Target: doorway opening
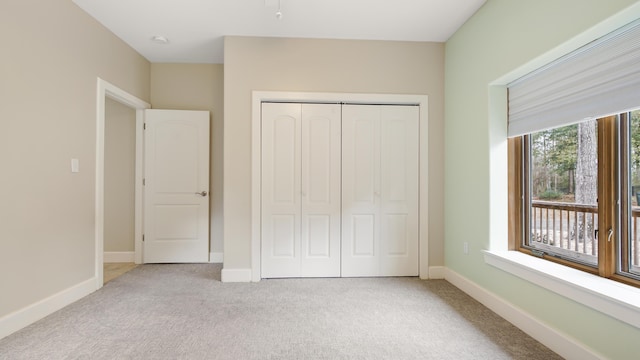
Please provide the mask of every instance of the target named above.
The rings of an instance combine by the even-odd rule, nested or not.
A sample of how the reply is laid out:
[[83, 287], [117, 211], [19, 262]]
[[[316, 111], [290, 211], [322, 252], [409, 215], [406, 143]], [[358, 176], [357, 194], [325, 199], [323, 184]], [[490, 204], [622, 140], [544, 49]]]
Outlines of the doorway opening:
[[105, 213], [104, 203], [105, 187], [105, 138], [106, 104], [107, 98], [135, 110], [135, 128], [136, 136], [135, 144], [136, 163], [135, 167], [134, 234], [135, 241], [134, 246], [134, 260], [136, 264], [142, 263], [142, 185], [143, 169], [142, 165], [143, 153], [143, 142], [144, 110], [149, 109], [151, 105], [98, 77], [97, 81], [96, 126], [96, 168], [95, 201], [95, 271], [96, 289], [102, 288], [104, 281], [104, 235]]

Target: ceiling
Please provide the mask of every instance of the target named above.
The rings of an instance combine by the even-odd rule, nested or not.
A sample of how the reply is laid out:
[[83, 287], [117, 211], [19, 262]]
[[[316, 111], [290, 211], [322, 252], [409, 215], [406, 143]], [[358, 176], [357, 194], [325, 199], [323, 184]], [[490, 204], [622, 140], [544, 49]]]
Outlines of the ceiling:
[[[223, 37], [229, 35], [279, 37], [375, 40], [416, 41], [444, 42], [474, 13], [484, 4], [485, 0], [258, 0], [72, 0], [79, 6], [150, 61], [156, 63], [166, 62], [189, 63], [223, 63]], [[152, 41], [153, 36], [162, 36], [168, 39], [168, 44], [160, 44]], [[282, 14], [281, 20], [275, 17], [279, 7]]]

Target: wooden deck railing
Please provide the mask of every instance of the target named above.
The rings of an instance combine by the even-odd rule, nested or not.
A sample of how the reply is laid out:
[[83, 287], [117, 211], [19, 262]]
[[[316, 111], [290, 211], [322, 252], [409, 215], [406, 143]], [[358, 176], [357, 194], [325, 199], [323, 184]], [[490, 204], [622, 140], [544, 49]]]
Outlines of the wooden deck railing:
[[[568, 254], [580, 257], [586, 261], [595, 263], [598, 252], [598, 237], [595, 231], [598, 227], [598, 221], [597, 206], [537, 200], [533, 200], [530, 220], [531, 236], [530, 241], [541, 247], [551, 247], [560, 254]], [[640, 272], [640, 207], [633, 206], [630, 226], [631, 266]], [[601, 236], [606, 236], [604, 232]]]

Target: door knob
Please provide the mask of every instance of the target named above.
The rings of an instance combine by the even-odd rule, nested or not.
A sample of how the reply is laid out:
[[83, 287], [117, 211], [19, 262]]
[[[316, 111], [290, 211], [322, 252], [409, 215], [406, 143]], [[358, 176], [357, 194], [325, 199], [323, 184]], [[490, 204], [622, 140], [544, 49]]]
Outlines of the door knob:
[[208, 192], [207, 194], [207, 191], [203, 191], [201, 192], [196, 192], [195, 194], [199, 195], [203, 197], [207, 196]]

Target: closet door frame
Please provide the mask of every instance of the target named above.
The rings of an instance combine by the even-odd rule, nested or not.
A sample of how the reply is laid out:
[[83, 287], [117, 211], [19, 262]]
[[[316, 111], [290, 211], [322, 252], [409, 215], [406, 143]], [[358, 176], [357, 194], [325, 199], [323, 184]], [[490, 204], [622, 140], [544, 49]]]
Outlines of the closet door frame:
[[261, 281], [261, 148], [262, 135], [261, 122], [261, 102], [337, 103], [380, 104], [405, 105], [417, 105], [420, 109], [419, 132], [419, 210], [419, 275], [421, 279], [429, 279], [428, 252], [428, 224], [429, 220], [428, 207], [428, 96], [424, 95], [375, 94], [357, 93], [319, 93], [297, 92], [263, 91], [252, 91], [252, 180], [252, 191], [251, 268], [251, 281], [256, 282]]

